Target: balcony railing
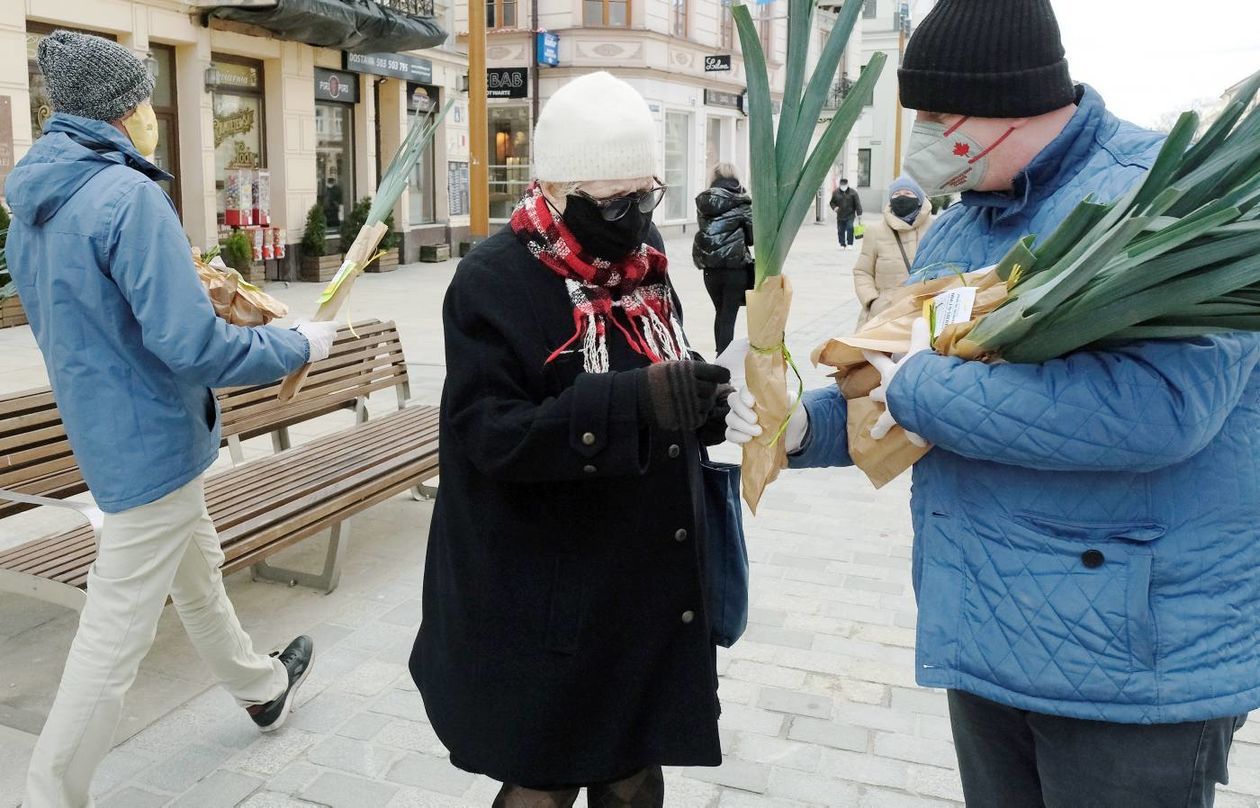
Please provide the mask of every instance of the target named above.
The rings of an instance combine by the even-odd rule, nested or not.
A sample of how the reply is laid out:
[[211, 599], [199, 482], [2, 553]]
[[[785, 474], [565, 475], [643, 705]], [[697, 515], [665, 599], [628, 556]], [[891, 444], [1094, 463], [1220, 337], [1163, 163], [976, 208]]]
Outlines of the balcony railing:
[[377, 4], [388, 9], [415, 17], [434, 17], [434, 0], [376, 0]]
[[842, 76], [836, 80], [828, 94], [823, 106], [823, 109], [827, 111], [834, 111], [838, 109], [853, 87], [853, 83], [847, 76]]

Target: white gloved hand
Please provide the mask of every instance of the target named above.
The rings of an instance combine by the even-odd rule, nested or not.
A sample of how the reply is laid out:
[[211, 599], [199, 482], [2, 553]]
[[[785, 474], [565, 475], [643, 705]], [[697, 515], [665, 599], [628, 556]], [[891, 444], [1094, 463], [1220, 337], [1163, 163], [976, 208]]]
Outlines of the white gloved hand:
[[[726, 436], [727, 440], [738, 445], [747, 444], [763, 432], [755, 412], [756, 400], [752, 393], [746, 389], [733, 392], [728, 399], [729, 412], [726, 419], [727, 427]], [[791, 454], [800, 450], [808, 430], [808, 416], [805, 406], [793, 406], [782, 440], [787, 452]]]
[[745, 360], [750, 348], [750, 344], [748, 338], [740, 338], [732, 341], [714, 360], [714, 364], [727, 368], [731, 374], [730, 383], [737, 388], [742, 388], [745, 383], [746, 369]]
[[[887, 406], [887, 392], [895, 376], [910, 358], [930, 348], [931, 340], [930, 329], [926, 319], [920, 317], [912, 325], [910, 345], [908, 352], [895, 361], [889, 354], [867, 351], [863, 351], [864, 358], [881, 373], [881, 384], [870, 395], [871, 399], [885, 404], [885, 409], [870, 431], [871, 437], [876, 440], [882, 439], [897, 423]], [[906, 434], [911, 443], [919, 447], [925, 447], [928, 443], [920, 436], [907, 430]]]
[[309, 346], [308, 363], [321, 361], [329, 356], [339, 327], [336, 322], [328, 321], [315, 321], [303, 320], [296, 323], [292, 328], [306, 338]]

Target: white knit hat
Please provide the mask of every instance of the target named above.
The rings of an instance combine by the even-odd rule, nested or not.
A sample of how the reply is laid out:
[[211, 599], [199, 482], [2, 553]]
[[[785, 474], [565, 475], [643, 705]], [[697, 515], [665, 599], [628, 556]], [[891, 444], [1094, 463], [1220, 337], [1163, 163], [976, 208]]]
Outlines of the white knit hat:
[[534, 175], [539, 181], [574, 182], [629, 179], [652, 176], [657, 172], [655, 123], [645, 100], [631, 85], [602, 70], [575, 78], [556, 91], [542, 109], [535, 127], [533, 142]]

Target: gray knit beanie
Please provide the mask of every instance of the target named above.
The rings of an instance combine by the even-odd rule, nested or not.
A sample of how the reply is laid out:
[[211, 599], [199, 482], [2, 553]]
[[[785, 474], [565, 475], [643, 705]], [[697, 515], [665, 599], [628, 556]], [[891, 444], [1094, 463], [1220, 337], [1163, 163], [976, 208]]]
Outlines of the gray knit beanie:
[[50, 100], [55, 111], [102, 121], [114, 121], [122, 118], [135, 107], [152, 96], [155, 81], [144, 64], [132, 52], [118, 44], [100, 37], [58, 29], [39, 42], [37, 58], [45, 79]]

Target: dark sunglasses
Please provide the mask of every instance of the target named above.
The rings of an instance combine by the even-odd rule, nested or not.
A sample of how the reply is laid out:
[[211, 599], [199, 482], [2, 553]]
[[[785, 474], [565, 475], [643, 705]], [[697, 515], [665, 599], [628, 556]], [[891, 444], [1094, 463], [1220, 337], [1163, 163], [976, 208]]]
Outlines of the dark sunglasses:
[[621, 196], [604, 199], [597, 199], [580, 190], [574, 191], [572, 195], [580, 197], [594, 204], [599, 210], [602, 219], [610, 222], [620, 220], [629, 212], [632, 206], [637, 206], [641, 213], [649, 213], [659, 206], [667, 189], [665, 185], [660, 184], [650, 189]]

